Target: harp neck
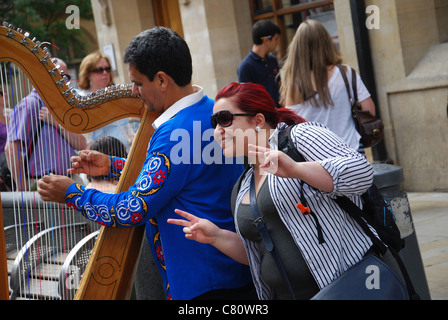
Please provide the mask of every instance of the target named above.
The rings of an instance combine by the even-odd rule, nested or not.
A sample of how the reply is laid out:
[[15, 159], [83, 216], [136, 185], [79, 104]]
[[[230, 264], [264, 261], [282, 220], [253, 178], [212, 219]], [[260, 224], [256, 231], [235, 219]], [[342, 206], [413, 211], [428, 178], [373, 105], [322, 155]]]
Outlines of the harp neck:
[[[28, 35], [4, 22], [0, 28], [0, 62], [4, 61], [14, 63], [25, 73], [51, 113], [60, 125], [69, 131], [76, 133], [87, 133], [125, 117], [136, 117], [142, 120], [117, 187], [117, 192], [125, 191], [134, 184], [144, 162], [149, 141], [154, 130], [151, 124], [160, 114], [147, 111], [140, 99], [132, 94], [132, 85], [113, 86], [86, 97], [79, 96], [68, 84], [55, 65], [48, 51], [41, 42], [30, 39]], [[103, 228], [92, 253], [77, 293], [77, 299], [128, 299], [132, 288], [133, 279], [139, 255], [144, 233], [144, 227], [132, 228]], [[110, 270], [110, 261], [121, 267]], [[0, 273], [0, 291], [4, 287], [1, 282], [4, 277]], [[109, 270], [107, 277], [103, 277], [104, 270]], [[3, 254], [0, 250], [0, 261]]]
[[[60, 73], [53, 61], [50, 52], [41, 42], [29, 38], [29, 34], [23, 33], [20, 29], [14, 30], [13, 26], [4, 21], [0, 29], [0, 62], [8, 61], [18, 65], [27, 76], [59, 124], [69, 131], [76, 133], [87, 133], [95, 130], [110, 123], [126, 117], [142, 118], [145, 110], [144, 106], [138, 97], [132, 94], [132, 84], [111, 86], [86, 96], [79, 95], [76, 90], [70, 87], [66, 77]], [[107, 106], [107, 112], [103, 111], [105, 106]]]

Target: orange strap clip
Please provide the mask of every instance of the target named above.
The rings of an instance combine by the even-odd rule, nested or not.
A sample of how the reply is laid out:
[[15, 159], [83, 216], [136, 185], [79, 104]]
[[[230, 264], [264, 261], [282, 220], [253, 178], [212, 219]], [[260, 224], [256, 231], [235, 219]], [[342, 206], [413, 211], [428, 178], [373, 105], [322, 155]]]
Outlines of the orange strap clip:
[[307, 215], [311, 213], [310, 209], [302, 204], [303, 203], [299, 203], [298, 202], [297, 207], [302, 213], [302, 214]]

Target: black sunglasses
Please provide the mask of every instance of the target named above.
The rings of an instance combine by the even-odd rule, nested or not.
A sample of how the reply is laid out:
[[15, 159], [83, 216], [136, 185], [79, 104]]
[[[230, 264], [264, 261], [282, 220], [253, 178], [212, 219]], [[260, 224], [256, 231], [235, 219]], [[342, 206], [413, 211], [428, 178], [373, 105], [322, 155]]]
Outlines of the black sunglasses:
[[91, 72], [96, 73], [103, 73], [105, 71], [109, 73], [111, 72], [111, 68], [109, 67], [104, 68], [100, 67], [96, 68]]
[[222, 127], [229, 127], [233, 122], [234, 117], [237, 116], [245, 116], [252, 117], [256, 115], [255, 113], [243, 113], [235, 114], [227, 110], [222, 110], [212, 115], [211, 118], [212, 127], [215, 128], [218, 124]]

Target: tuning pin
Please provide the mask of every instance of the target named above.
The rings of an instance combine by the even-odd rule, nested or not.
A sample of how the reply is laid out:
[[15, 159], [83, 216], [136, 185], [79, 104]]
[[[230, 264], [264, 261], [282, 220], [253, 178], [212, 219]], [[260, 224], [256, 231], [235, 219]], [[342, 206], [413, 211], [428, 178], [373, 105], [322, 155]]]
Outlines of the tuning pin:
[[62, 77], [66, 83], [67, 87], [70, 83], [71, 77], [68, 75], [63, 71], [60, 72], [60, 73]]

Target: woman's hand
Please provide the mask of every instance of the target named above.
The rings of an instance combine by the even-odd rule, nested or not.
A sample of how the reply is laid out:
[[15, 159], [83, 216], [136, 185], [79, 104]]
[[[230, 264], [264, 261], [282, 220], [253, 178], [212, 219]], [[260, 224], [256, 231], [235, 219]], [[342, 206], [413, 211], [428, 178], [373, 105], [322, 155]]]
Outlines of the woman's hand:
[[208, 220], [199, 218], [191, 214], [181, 210], [177, 209], [174, 212], [188, 220], [180, 219], [168, 219], [167, 222], [171, 224], [182, 226], [184, 227], [183, 230], [187, 239], [194, 240], [201, 243], [214, 245], [217, 237], [221, 229], [214, 224]]
[[186, 219], [168, 219], [167, 222], [171, 224], [182, 226], [186, 238], [202, 243], [212, 245], [223, 253], [236, 261], [246, 265], [250, 264], [249, 263], [243, 242], [235, 232], [223, 229], [220, 228], [210, 221], [206, 219], [202, 219], [182, 210], [176, 209], [175, 212]]
[[284, 178], [291, 178], [300, 179], [311, 186], [328, 193], [333, 192], [334, 188], [333, 178], [325, 168], [318, 161], [310, 162], [296, 162], [284, 153], [277, 150], [273, 150], [259, 146], [249, 145], [249, 155], [257, 157], [260, 164], [260, 169], [261, 169], [271, 174]]
[[283, 178], [291, 178], [295, 176], [297, 163], [291, 158], [281, 151], [269, 149], [264, 147], [249, 144], [249, 155], [257, 158], [260, 164], [260, 168], [267, 172]]

